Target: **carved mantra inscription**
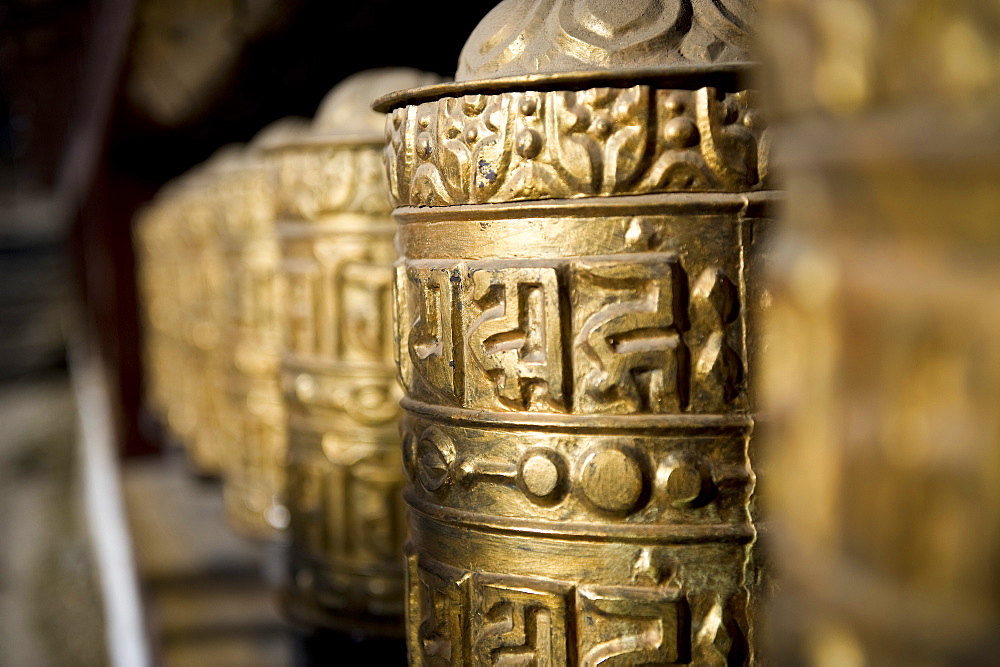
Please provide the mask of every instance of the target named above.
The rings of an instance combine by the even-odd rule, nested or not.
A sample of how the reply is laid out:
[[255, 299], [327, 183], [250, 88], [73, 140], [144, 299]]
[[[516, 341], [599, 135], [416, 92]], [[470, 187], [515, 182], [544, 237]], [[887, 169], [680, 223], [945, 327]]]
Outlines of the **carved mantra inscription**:
[[[409, 556], [408, 575], [411, 627], [411, 664], [434, 666], [457, 665], [530, 665], [553, 667], [575, 664], [590, 666], [604, 665], [687, 664], [692, 662], [692, 634], [713, 619], [707, 618], [694, 627], [688, 602], [681, 590], [675, 587], [573, 585], [547, 579], [482, 573], [465, 573], [433, 562], [427, 568], [414, 556]], [[699, 657], [709, 657], [700, 650], [709, 646], [695, 646]], [[707, 616], [718, 615], [721, 611], [711, 606]]]
[[403, 381], [410, 397], [459, 407], [504, 411], [592, 414], [715, 412], [728, 410], [740, 399], [744, 364], [739, 351], [739, 295], [735, 282], [720, 269], [706, 269], [692, 281], [676, 255], [662, 252], [549, 261], [469, 261], [410, 260], [397, 264], [397, 356]]
[[330, 261], [301, 262], [288, 268], [285, 273], [288, 301], [285, 319], [285, 334], [288, 352], [300, 358], [322, 358], [377, 363], [389, 358], [388, 334], [391, 330], [389, 299], [392, 279], [389, 267], [361, 258], [336, 258]]
[[[331, 559], [340, 561], [392, 558], [402, 543], [402, 516], [399, 498], [402, 481], [396, 470], [398, 459], [394, 452], [385, 452], [382, 446], [346, 448], [329, 432], [323, 439], [322, 448], [326, 454], [326, 460], [311, 460], [298, 450], [304, 449], [302, 442], [293, 442], [293, 455], [289, 465], [291, 480], [290, 502], [297, 545], [313, 554], [322, 554]], [[297, 433], [293, 436], [301, 439], [308, 436]]]

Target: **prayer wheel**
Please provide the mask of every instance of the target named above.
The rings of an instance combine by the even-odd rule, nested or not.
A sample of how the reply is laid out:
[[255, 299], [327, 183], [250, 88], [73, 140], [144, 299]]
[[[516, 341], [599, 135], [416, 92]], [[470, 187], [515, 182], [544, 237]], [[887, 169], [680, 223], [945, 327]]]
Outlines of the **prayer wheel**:
[[184, 204], [181, 210], [194, 250], [182, 265], [177, 285], [185, 315], [189, 356], [182, 361], [182, 376], [178, 385], [187, 412], [196, 415], [197, 426], [187, 448], [194, 469], [200, 473], [216, 476], [222, 475], [225, 463], [225, 372], [229, 351], [224, 329], [225, 296], [229, 279], [225, 258], [224, 242], [217, 210], [218, 184], [237, 159], [237, 147], [226, 147], [216, 152], [203, 169], [196, 172], [193, 187], [184, 193]]
[[608, 0], [553, 0], [537, 3], [507, 0], [487, 15], [472, 34], [461, 55], [456, 82], [396, 92], [378, 99], [376, 108], [388, 113], [384, 160], [398, 228], [395, 292], [396, 354], [404, 389], [402, 428], [409, 534], [407, 544], [407, 641], [411, 664], [740, 664], [751, 662], [760, 582], [756, 545], [751, 393], [762, 238], [773, 198], [767, 179], [767, 133], [747, 81], [752, 3], [740, 0], [627, 3]]
[[279, 381], [282, 344], [280, 326], [283, 303], [280, 280], [280, 256], [276, 217], [276, 191], [273, 159], [262, 147], [288, 136], [294, 136], [306, 123], [302, 119], [286, 118], [267, 127], [222, 170], [215, 184], [219, 219], [228, 272], [224, 297], [223, 324], [226, 347], [223, 463], [225, 505], [230, 524], [244, 536], [264, 540], [281, 540], [289, 522], [285, 503], [286, 418]]
[[769, 652], [777, 663], [827, 666], [993, 664], [1000, 649], [1000, 426], [1000, 224], [1000, 37], [998, 4], [970, 1], [889, 3], [872, 0], [826, 3], [807, 0], [768, 0], [761, 20], [775, 115], [775, 156], [788, 190], [787, 218], [775, 240], [764, 328], [763, 408], [770, 417], [765, 439], [768, 487], [762, 498], [773, 526], [775, 566], [781, 583], [769, 619]]
[[403, 600], [402, 541], [404, 526], [400, 494], [403, 479], [397, 421], [399, 393], [392, 357], [391, 293], [394, 231], [381, 164], [382, 117], [369, 109], [374, 97], [400, 87], [427, 84], [437, 79], [414, 70], [385, 68], [351, 76], [329, 92], [308, 131], [267, 144], [267, 154], [277, 163], [278, 223], [285, 294], [283, 299], [284, 357], [281, 363], [281, 384], [288, 415], [288, 509], [290, 513], [289, 578], [284, 597], [287, 614], [300, 625], [374, 635], [401, 635]]
[[218, 307], [225, 276], [216, 218], [213, 213], [211, 184], [226, 157], [220, 154], [211, 160], [167, 185], [144, 211], [137, 222], [135, 237], [140, 270], [139, 287], [144, 307], [144, 356], [147, 402], [165, 426], [172, 440], [183, 446], [193, 469], [199, 474], [212, 476], [220, 474], [222, 464], [221, 411], [222, 387], [218, 380], [219, 356], [222, 321]]

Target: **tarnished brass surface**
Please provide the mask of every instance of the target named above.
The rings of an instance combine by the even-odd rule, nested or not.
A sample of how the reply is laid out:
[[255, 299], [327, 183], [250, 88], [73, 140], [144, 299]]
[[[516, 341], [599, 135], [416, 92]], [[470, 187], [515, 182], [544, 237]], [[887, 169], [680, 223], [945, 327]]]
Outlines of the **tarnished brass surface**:
[[775, 249], [762, 378], [767, 413], [773, 416], [766, 437], [769, 487], [763, 498], [774, 525], [774, 549], [781, 582], [770, 620], [770, 649], [778, 664], [812, 664], [821, 666], [995, 664], [1000, 650], [1000, 366], [1000, 128], [1000, 8], [994, 3], [968, 1], [887, 3], [865, 0], [837, 3], [771, 0], [765, 20], [774, 105], [783, 114], [776, 128], [776, 160], [788, 182], [788, 215]]
[[288, 412], [288, 508], [290, 512], [290, 576], [285, 598], [286, 611], [299, 623], [376, 634], [402, 633], [403, 593], [401, 543], [404, 530], [400, 492], [403, 483], [397, 422], [399, 391], [392, 362], [391, 292], [394, 232], [380, 160], [382, 117], [369, 109], [372, 98], [398, 87], [432, 82], [434, 78], [414, 70], [390, 69], [362, 73], [346, 79], [327, 96], [308, 132], [268, 143], [267, 153], [277, 165], [280, 245], [285, 289], [283, 317], [285, 352], [280, 377]]
[[[396, 277], [397, 359], [405, 392], [402, 431], [409, 511], [407, 641], [412, 664], [497, 664], [517, 660], [537, 664], [742, 664], [751, 661], [757, 581], [750, 437], [753, 426], [748, 371], [754, 340], [750, 303], [757, 303], [758, 245], [772, 196], [765, 185], [767, 137], [752, 95], [741, 83], [746, 4], [689, 2], [653, 5], [582, 0], [544, 3], [504, 2], [478, 27], [464, 52], [459, 83], [388, 95], [376, 107], [389, 111], [385, 161], [399, 225]], [[632, 84], [621, 67], [647, 66]]]

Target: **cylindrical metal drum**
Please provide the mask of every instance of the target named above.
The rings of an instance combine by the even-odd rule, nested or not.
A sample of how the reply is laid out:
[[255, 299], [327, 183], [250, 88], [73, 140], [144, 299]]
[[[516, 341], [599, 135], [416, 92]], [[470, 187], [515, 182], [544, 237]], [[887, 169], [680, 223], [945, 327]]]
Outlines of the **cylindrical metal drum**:
[[267, 153], [278, 163], [278, 229], [282, 253], [284, 350], [281, 377], [288, 417], [288, 508], [290, 512], [290, 577], [284, 600], [288, 614], [302, 625], [374, 634], [401, 634], [403, 603], [401, 542], [404, 528], [399, 496], [402, 478], [397, 420], [399, 393], [391, 351], [391, 293], [394, 231], [380, 162], [382, 118], [368, 108], [374, 97], [401, 86], [427, 84], [435, 79], [414, 70], [388, 69], [355, 74], [336, 87], [323, 102], [309, 132], [268, 143]]
[[751, 660], [757, 585], [749, 386], [759, 253], [767, 206], [766, 141], [754, 94], [746, 89], [749, 3], [730, 0], [659, 3], [567, 0], [537, 3], [504, 1], [480, 23], [463, 50], [457, 82], [383, 96], [376, 107], [388, 111], [385, 163], [399, 227], [396, 284], [397, 355], [405, 390], [403, 432], [410, 536], [408, 542], [408, 648], [412, 664], [490, 664], [516, 660], [541, 664], [741, 664]]
[[181, 303], [184, 310], [186, 354], [179, 366], [180, 376], [177, 384], [185, 414], [195, 415], [196, 423], [194, 436], [188, 442], [187, 450], [194, 469], [202, 474], [219, 475], [224, 467], [224, 407], [225, 393], [224, 372], [228, 350], [223, 331], [224, 296], [228, 277], [215, 202], [217, 180], [235, 157], [229, 149], [222, 149], [202, 169], [195, 172], [192, 187], [183, 191], [183, 200], [180, 212], [192, 251], [178, 267], [177, 288], [181, 293]]
[[770, 618], [772, 654], [777, 663], [821, 666], [995, 664], [1000, 646], [1000, 189], [1000, 8], [994, 1], [913, 2], [770, 0], [763, 18], [776, 111], [776, 154], [788, 187], [788, 214], [775, 247], [762, 382], [770, 424], [766, 440], [769, 486], [763, 497], [773, 522], [776, 565], [781, 582]]
[[285, 500], [286, 416], [280, 391], [279, 372], [282, 345], [280, 326], [283, 304], [280, 277], [280, 254], [276, 224], [275, 160], [261, 148], [269, 142], [293, 135], [304, 128], [306, 121], [288, 117], [265, 128], [220, 174], [215, 185], [227, 270], [223, 328], [226, 346], [225, 388], [223, 422], [224, 446], [223, 458], [225, 506], [230, 523], [242, 535], [260, 540], [281, 540], [289, 523]]
[[210, 184], [224, 157], [220, 155], [164, 187], [138, 220], [135, 235], [140, 270], [139, 285], [145, 311], [144, 356], [147, 401], [164, 425], [172, 439], [184, 447], [193, 469], [200, 474], [216, 476], [221, 470], [220, 388], [215, 381], [220, 339], [221, 318], [217, 307], [225, 275], [221, 260], [221, 247], [212, 205]]

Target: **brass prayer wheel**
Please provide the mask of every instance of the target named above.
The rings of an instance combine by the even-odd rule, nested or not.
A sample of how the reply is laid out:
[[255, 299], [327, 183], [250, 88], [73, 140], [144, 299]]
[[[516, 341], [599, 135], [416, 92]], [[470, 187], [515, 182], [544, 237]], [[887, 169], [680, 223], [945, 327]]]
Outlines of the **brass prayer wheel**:
[[224, 339], [223, 322], [225, 291], [228, 277], [215, 202], [217, 183], [236, 156], [234, 146], [218, 150], [203, 167], [195, 170], [190, 179], [191, 185], [182, 190], [179, 211], [189, 247], [180, 265], [176, 286], [182, 308], [185, 346], [179, 365], [180, 376], [177, 385], [184, 414], [194, 415], [195, 425], [193, 434], [187, 439], [186, 448], [192, 465], [197, 472], [210, 475], [221, 475], [224, 466], [225, 386], [225, 361], [228, 348]]
[[507, 0], [482, 20], [462, 51], [457, 82], [402, 91], [380, 98], [375, 107], [388, 113], [384, 159], [397, 222], [396, 347], [404, 390], [403, 449], [410, 534], [407, 543], [407, 641], [411, 664], [495, 664], [513, 660], [543, 664], [743, 664], [752, 660], [757, 597], [750, 357], [756, 340], [751, 305], [758, 300], [759, 244], [769, 205], [765, 132], [754, 93], [746, 88], [752, 3], [736, 0], [659, 3], [565, 0], [531, 4]]
[[137, 221], [135, 237], [140, 270], [139, 287], [144, 306], [144, 361], [147, 373], [146, 390], [148, 403], [166, 427], [172, 438], [184, 447], [194, 470], [203, 475], [217, 475], [221, 470], [220, 400], [222, 396], [217, 371], [221, 329], [221, 316], [218, 306], [225, 275], [210, 188], [215, 173], [227, 158], [220, 155], [165, 186]]
[[226, 344], [224, 435], [224, 496], [228, 519], [236, 531], [248, 537], [265, 540], [281, 540], [289, 522], [285, 503], [286, 416], [282, 400], [279, 378], [282, 344], [280, 326], [283, 305], [280, 278], [280, 250], [277, 236], [275, 166], [264, 146], [299, 132], [306, 121], [287, 117], [267, 127], [221, 170], [215, 184], [216, 202], [228, 273], [224, 298], [223, 328]]
[[403, 480], [397, 422], [399, 393], [392, 357], [391, 295], [394, 230], [381, 163], [383, 118], [369, 109], [372, 99], [396, 88], [431, 83], [436, 78], [410, 69], [385, 69], [356, 74], [335, 87], [324, 100], [308, 132], [268, 143], [267, 154], [278, 163], [278, 222], [285, 289], [283, 318], [284, 344], [281, 379], [288, 415], [288, 489], [290, 570], [284, 605], [289, 616], [302, 625], [378, 635], [401, 634], [403, 597], [401, 546], [404, 526], [399, 495]]
[[1000, 6], [967, 0], [942, 3], [889, 3], [866, 0], [827, 4], [805, 0], [769, 0], [763, 19], [776, 114], [776, 154], [788, 191], [788, 214], [774, 249], [761, 383], [770, 423], [767, 432], [768, 487], [763, 496], [773, 531], [779, 588], [769, 622], [770, 651], [777, 664], [812, 664], [817, 666], [995, 664], [1000, 646], [1000, 350], [1000, 145]]

